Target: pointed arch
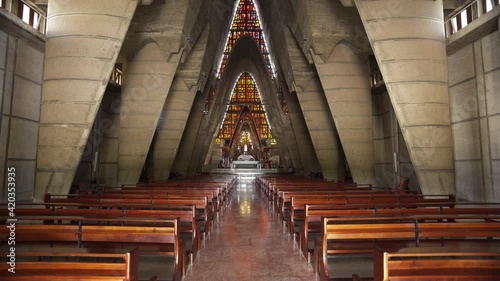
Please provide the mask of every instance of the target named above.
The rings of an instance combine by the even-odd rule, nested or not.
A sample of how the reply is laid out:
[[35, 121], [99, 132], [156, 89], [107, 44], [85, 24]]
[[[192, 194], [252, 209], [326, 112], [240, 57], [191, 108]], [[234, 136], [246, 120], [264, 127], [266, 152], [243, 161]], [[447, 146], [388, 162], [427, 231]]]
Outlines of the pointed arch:
[[233, 48], [241, 37], [247, 36], [253, 39], [253, 40], [260, 50], [264, 58], [270, 75], [275, 76], [275, 68], [274, 63], [268, 50], [268, 43], [264, 32], [263, 32], [260, 12], [257, 3], [252, 0], [239, 0], [233, 15], [230, 28], [227, 36], [226, 43], [224, 47], [224, 51], [217, 67], [219, 78], [225, 70], [230, 55], [231, 55]]
[[259, 140], [267, 139], [271, 139], [273, 138], [270, 127], [268, 123], [266, 112], [262, 104], [260, 96], [260, 92], [253, 77], [248, 72], [244, 72], [239, 77], [234, 87], [229, 104], [228, 103], [225, 116], [218, 138], [219, 140], [224, 139], [230, 139], [230, 145], [233, 142], [235, 134], [244, 114], [246, 109], [250, 114], [252, 124], [255, 128]]

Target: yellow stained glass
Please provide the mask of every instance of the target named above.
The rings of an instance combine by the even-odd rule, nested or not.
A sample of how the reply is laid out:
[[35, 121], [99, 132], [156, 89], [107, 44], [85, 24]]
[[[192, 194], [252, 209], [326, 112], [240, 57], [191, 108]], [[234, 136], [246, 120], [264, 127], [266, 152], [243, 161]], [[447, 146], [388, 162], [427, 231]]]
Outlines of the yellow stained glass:
[[[255, 126], [258, 135], [261, 140], [272, 139], [272, 134], [267, 119], [265, 111], [261, 103], [260, 94], [253, 78], [249, 73], [243, 73], [238, 80], [231, 97], [231, 101], [228, 107], [228, 111], [218, 138], [221, 139], [232, 139], [238, 125], [238, 123], [244, 119], [252, 122]], [[240, 116], [244, 108], [248, 108], [250, 112], [250, 116]]]

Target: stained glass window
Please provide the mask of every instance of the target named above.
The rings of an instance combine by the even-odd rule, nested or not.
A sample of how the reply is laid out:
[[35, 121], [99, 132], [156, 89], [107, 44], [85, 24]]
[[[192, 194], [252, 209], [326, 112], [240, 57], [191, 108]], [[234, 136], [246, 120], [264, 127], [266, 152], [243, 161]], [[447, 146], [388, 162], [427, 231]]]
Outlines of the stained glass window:
[[270, 74], [272, 76], [274, 76], [274, 67], [269, 55], [265, 36], [262, 29], [258, 11], [252, 0], [240, 0], [229, 33], [226, 45], [219, 70], [219, 77], [224, 72], [228, 58], [234, 46], [239, 39], [244, 36], [248, 36], [252, 37], [263, 55]]
[[[269, 140], [273, 139], [270, 126], [255, 81], [249, 73], [243, 73], [238, 80], [232, 94], [217, 141], [220, 144], [222, 139], [232, 140], [238, 127], [239, 123], [250, 122], [254, 124], [258, 136], [260, 140]], [[221, 59], [218, 75], [219, 78], [226, 68], [228, 59], [237, 41], [244, 36], [248, 36], [252, 38], [258, 47], [262, 54], [273, 82], [275, 73], [274, 66], [268, 51], [266, 39], [262, 27], [258, 8], [252, 0], [238, 0], [238, 2], [229, 33], [223, 55]]]
[[238, 80], [232, 94], [230, 103], [220, 130], [217, 142], [220, 143], [220, 139], [232, 139], [239, 123], [244, 117], [247, 118], [247, 116], [241, 116], [244, 108], [248, 108], [251, 114], [251, 122], [255, 125], [259, 138], [262, 140], [273, 139], [272, 135], [265, 111], [261, 102], [260, 94], [254, 79], [249, 73], [243, 73]]

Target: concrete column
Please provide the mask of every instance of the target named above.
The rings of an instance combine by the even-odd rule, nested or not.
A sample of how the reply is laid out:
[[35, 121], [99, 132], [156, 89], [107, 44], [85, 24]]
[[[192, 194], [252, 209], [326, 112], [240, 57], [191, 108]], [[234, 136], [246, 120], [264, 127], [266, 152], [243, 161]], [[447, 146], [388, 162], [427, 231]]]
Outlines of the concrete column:
[[209, 125], [208, 123], [208, 119], [202, 118], [200, 125], [200, 129], [197, 136], [194, 147], [191, 160], [188, 169], [188, 176], [192, 176], [196, 175], [196, 173], [201, 171], [203, 165], [206, 157], [209, 151], [209, 148], [213, 138], [214, 138], [214, 131], [210, 131]]
[[138, 0], [89, 0], [83, 1], [51, 0], [48, 9], [48, 22], [42, 95], [37, 158], [37, 168], [34, 201], [41, 200], [45, 192], [58, 193], [68, 193], [84, 149], [98, 109], [108, 81], [137, 5]]
[[378, 0], [379, 1], [355, 0], [359, 12], [382, 73], [405, 140], [422, 190], [425, 194], [448, 193], [455, 193], [452, 136], [450, 123], [448, 87], [446, 56], [446, 44], [444, 35], [443, 14], [443, 0], [433, 1], [416, 0], [410, 1]]
[[329, 108], [320, 82], [319, 77], [313, 77], [304, 90], [296, 92], [309, 132], [324, 178], [329, 179], [339, 180], [338, 175], [338, 152], [337, 135]]
[[373, 183], [374, 176], [374, 156], [371, 87], [369, 77], [369, 68], [367, 63], [361, 63], [356, 54], [345, 44], [340, 44], [335, 47], [327, 62], [323, 61], [320, 56], [313, 55], [317, 70], [322, 82], [328, 104], [334, 120], [350, 169], [352, 175], [355, 182], [369, 184]]
[[203, 113], [205, 105], [206, 100], [206, 96], [198, 93], [196, 97], [187, 122], [185, 130], [180, 143], [178, 151], [174, 163], [176, 164], [172, 167], [172, 171], [179, 173], [185, 176], [188, 174], [188, 168], [191, 160], [193, 156], [193, 152], [195, 148], [195, 144], [200, 128], [201, 120], [204, 116]]
[[303, 166], [300, 154], [300, 150], [297, 144], [296, 137], [295, 139], [294, 129], [291, 121], [290, 121], [287, 126], [283, 131], [283, 132], [288, 150], [290, 155], [290, 161], [288, 161], [288, 165], [294, 167], [294, 169], [299, 170], [303, 169]]
[[190, 90], [181, 78], [175, 78], [170, 92], [164, 107], [162, 117], [159, 123], [157, 133], [153, 154], [154, 160], [154, 180], [167, 180], [169, 177], [174, 160], [191, 110], [196, 93], [196, 89]]
[[210, 27], [207, 26], [202, 33], [185, 61], [179, 65], [174, 81], [164, 107], [162, 117], [159, 122], [153, 154], [154, 162], [154, 180], [164, 180], [169, 178], [183, 134], [199, 88], [202, 88], [206, 78], [205, 72], [201, 72], [206, 68], [205, 57]]
[[122, 100], [120, 108], [120, 127], [118, 184], [134, 184], [138, 182], [161, 114], [180, 59], [181, 54], [175, 54], [168, 60], [158, 44], [151, 42], [143, 47], [135, 56], [133, 60], [124, 71], [124, 83], [122, 89]]
[[295, 92], [292, 92], [290, 96], [291, 97], [287, 97], [287, 103], [289, 108], [291, 123], [292, 123], [293, 133], [296, 141], [301, 162], [300, 161], [301, 166], [295, 166], [296, 171], [303, 170], [305, 175], [318, 171], [321, 169], [310, 135], [308, 131], [306, 123]]

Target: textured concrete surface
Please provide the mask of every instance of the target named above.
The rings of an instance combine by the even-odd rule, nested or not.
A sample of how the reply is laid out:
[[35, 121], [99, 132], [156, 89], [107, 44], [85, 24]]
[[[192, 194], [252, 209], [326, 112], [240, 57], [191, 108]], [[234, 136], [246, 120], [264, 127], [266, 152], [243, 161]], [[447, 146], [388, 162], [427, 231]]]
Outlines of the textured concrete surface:
[[500, 111], [498, 94], [500, 90], [500, 61], [494, 53], [500, 46], [500, 40], [499, 31], [488, 32], [481, 38], [456, 50], [448, 55], [450, 87], [450, 104], [454, 146], [454, 157], [456, 173], [457, 197], [464, 200], [475, 201], [498, 201], [500, 190], [500, 185], [498, 165], [500, 141], [500, 128], [498, 115]]
[[17, 184], [16, 197], [17, 201], [30, 201], [33, 196], [37, 150], [38, 126], [40, 115], [40, 104], [44, 51], [44, 42], [36, 30], [25, 24], [19, 25], [8, 16], [4, 10], [0, 10], [0, 125], [0, 200], [4, 202], [7, 198], [6, 179], [7, 169], [12, 167], [16, 169], [16, 180]]
[[122, 91], [120, 111], [120, 132], [118, 184], [133, 184], [138, 182], [150, 147], [171, 85], [179, 62], [181, 54], [178, 54], [168, 59], [160, 48], [156, 43], [149, 43], [140, 50], [126, 69]]
[[[137, 5], [137, 0], [112, 0], [104, 2], [96, 0], [84, 1], [73, 1], [53, 0], [49, 4], [47, 39], [45, 53], [40, 125], [40, 135], [46, 130], [56, 129], [60, 132], [38, 141], [37, 170], [35, 192], [35, 200], [41, 200], [45, 192], [60, 193], [68, 192], [87, 141], [94, 119], [127, 30]], [[59, 138], [72, 134], [74, 135], [61, 144]]]
[[300, 49], [300, 47], [289, 30], [286, 31], [288, 50], [293, 69], [293, 75], [295, 78], [295, 83], [297, 96], [314, 148], [324, 178], [339, 180], [339, 173], [338, 169], [339, 156], [338, 137], [329, 107], [320, 80], [314, 68], [307, 60]]
[[[185, 62], [179, 65], [174, 81], [167, 99], [165, 103], [161, 117], [159, 121], [154, 147], [152, 147], [154, 160], [154, 174], [153, 178], [156, 180], [168, 179], [176, 156], [179, 150], [179, 146], [191, 111], [192, 111], [193, 103], [201, 85], [201, 81], [199, 78], [202, 74], [203, 65], [209, 33], [209, 29], [206, 27]], [[182, 174], [186, 174], [185, 170]]]
[[[373, 171], [377, 185], [391, 185], [403, 178], [410, 178], [410, 185], [421, 185], [424, 193], [454, 192], [454, 181], [459, 199], [487, 201], [499, 200], [500, 186], [500, 130], [498, 93], [500, 88], [499, 24], [500, 6], [444, 41], [441, 11], [450, 12], [458, 1], [356, 1], [357, 7], [330, 0], [271, 0], [258, 2], [270, 50], [275, 59], [278, 85], [282, 87], [291, 114], [282, 115], [275, 90], [268, 80], [263, 82], [263, 94], [270, 105], [270, 121], [277, 132], [280, 159], [306, 174], [329, 169], [336, 160], [338, 171], [342, 170], [344, 152], [352, 168], [353, 156], [369, 154], [361, 144], [340, 146], [336, 141], [334, 121], [339, 114], [351, 117], [357, 108], [352, 100], [328, 104], [328, 97], [356, 80], [344, 79], [336, 82], [332, 58], [339, 41], [348, 44], [362, 61], [371, 53], [375, 54], [390, 93], [372, 97], [373, 125]], [[102, 96], [114, 61], [123, 64], [126, 77], [136, 53], [151, 42], [158, 44], [168, 61], [184, 50], [174, 76], [185, 84], [185, 93], [201, 95], [192, 108], [182, 94], [182, 102], [165, 107], [158, 105], [161, 117], [176, 117], [157, 132], [165, 139], [158, 143], [158, 159], [166, 160], [155, 169], [164, 177], [170, 170], [192, 175], [201, 171], [204, 163], [216, 152], [210, 150], [224, 107], [222, 99], [213, 103], [207, 115], [203, 114], [205, 101], [211, 87], [216, 85], [215, 70], [226, 40], [226, 32], [236, 0], [155, 1], [137, 8], [130, 29], [128, 25], [137, 1], [70, 1], [54, 0], [50, 10], [45, 58], [42, 53], [45, 38], [13, 16], [0, 11], [0, 20], [8, 19], [8, 24], [0, 23], [0, 118], [0, 181], [4, 179], [6, 166], [16, 163], [27, 177], [22, 194], [29, 199], [34, 191], [35, 166], [37, 199], [46, 191], [65, 192], [82, 178], [90, 182], [93, 152], [100, 151], [98, 175], [101, 183], [115, 185], [132, 171], [130, 182], [135, 181], [143, 165], [151, 176], [155, 173], [154, 157], [144, 158], [155, 149], [150, 145], [157, 119], [145, 117], [144, 111], [154, 108], [136, 104], [132, 107], [137, 116], [111, 109], [110, 100]], [[255, 65], [261, 54], [249, 56], [247, 46], [234, 54], [234, 76], [249, 67], [261, 82], [268, 76], [264, 68]], [[117, 130], [105, 132], [99, 146], [92, 145], [92, 125], [107, 119]], [[204, 55], [196, 51], [203, 30], [208, 30]], [[228, 93], [231, 82], [218, 84], [218, 93]], [[363, 133], [349, 129], [349, 135], [368, 135], [369, 121]], [[138, 142], [128, 141], [146, 130], [150, 132]], [[337, 124], [341, 142], [345, 144], [344, 126]], [[398, 155], [396, 164], [398, 172], [394, 171], [394, 151]], [[370, 103], [367, 98], [364, 112], [369, 113]], [[346, 67], [344, 72], [356, 75], [352, 68]], [[369, 160], [362, 163], [368, 171]], [[307, 114], [301, 112], [305, 103]]]
[[340, 138], [345, 155], [354, 181], [358, 183], [371, 184], [374, 182], [373, 141], [371, 87], [369, 80], [369, 67], [367, 62], [361, 62], [357, 54], [346, 44], [339, 44], [335, 48], [329, 58], [325, 62], [319, 55], [313, 55], [317, 71], [320, 77], [327, 101]]
[[377, 1], [359, 0], [355, 1], [381, 71], [399, 122], [422, 190], [425, 194], [446, 193], [455, 193], [455, 183], [453, 155], [453, 145], [450, 120], [449, 107], [446, 50], [443, 26], [443, 10], [442, 1], [408, 1], [395, 3], [389, 0]]

